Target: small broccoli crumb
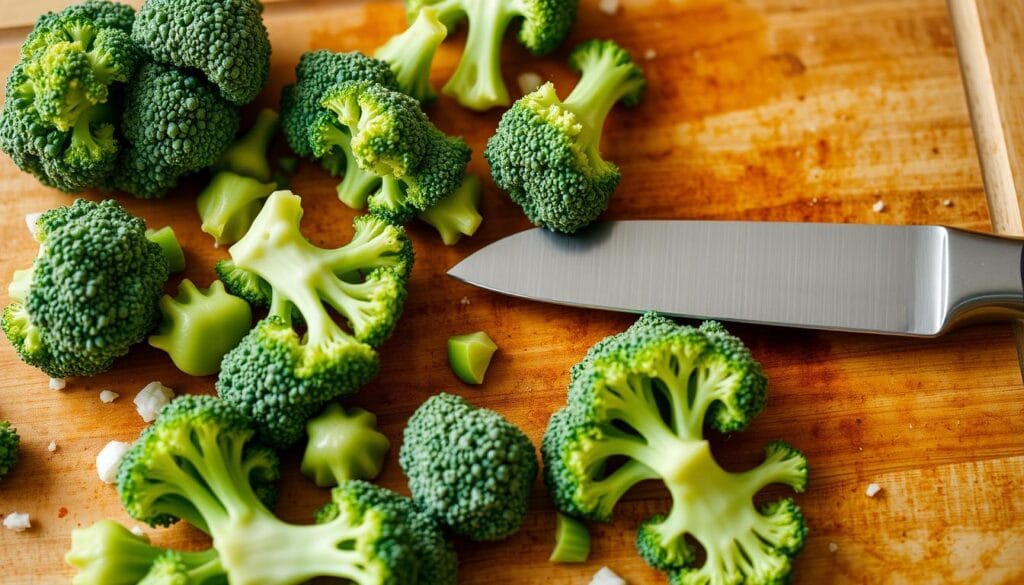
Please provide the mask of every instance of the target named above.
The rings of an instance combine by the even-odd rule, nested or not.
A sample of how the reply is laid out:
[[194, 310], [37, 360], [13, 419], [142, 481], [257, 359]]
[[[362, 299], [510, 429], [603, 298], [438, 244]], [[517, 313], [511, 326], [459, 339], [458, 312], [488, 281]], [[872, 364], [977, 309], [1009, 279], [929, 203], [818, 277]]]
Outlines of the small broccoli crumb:
[[55, 390], [59, 391], [64, 389], [66, 386], [66, 380], [63, 378], [49, 378], [49, 387], [51, 390]]
[[599, 0], [598, 8], [602, 12], [607, 15], [612, 16], [616, 14], [619, 10], [620, 4], [619, 0]]
[[148, 536], [146, 535], [141, 527], [136, 525], [131, 528], [130, 532], [136, 536], [142, 538], [148, 542], [149, 540]]
[[56, 451], [58, 447], [56, 441], [52, 441], [47, 445], [47, 450], [52, 453]]
[[589, 585], [628, 585], [627, 582], [607, 567], [602, 567], [593, 577]]
[[839, 547], [836, 543], [832, 542], [831, 542], [829, 543], [828, 544], [828, 548], [829, 552], [833, 554], [837, 552]]
[[37, 234], [37, 223], [38, 219], [42, 216], [43, 212], [37, 212], [33, 213], [25, 214], [25, 219], [28, 229], [33, 237], [36, 238]]
[[528, 94], [539, 88], [544, 82], [543, 78], [538, 74], [534, 72], [524, 72], [517, 77], [517, 83], [522, 94]]
[[655, 49], [651, 48], [650, 48], [645, 51], [644, 56], [645, 60], [649, 61], [654, 59], [657, 57], [657, 53]]
[[110, 390], [102, 390], [99, 395], [101, 402], [106, 403], [110, 403], [117, 399], [120, 395], [117, 393]]
[[953, 206], [953, 201], [950, 199], [944, 199], [942, 203], [943, 206], [949, 208]]
[[879, 494], [882, 490], [882, 488], [879, 484], [875, 483], [870, 483], [867, 487], [865, 491], [866, 496], [870, 497], [874, 497]]
[[22, 532], [32, 527], [31, 526], [29, 514], [25, 513], [12, 512], [5, 517], [3, 521], [4, 528], [16, 532]]
[[471, 304], [470, 300], [466, 295], [459, 300], [459, 304], [463, 306], [467, 306]]
[[165, 386], [157, 380], [146, 385], [136, 396], [134, 400], [137, 410], [143, 421], [148, 423], [153, 421], [156, 417], [161, 408], [168, 404], [175, 395], [173, 390]]
[[886, 204], [881, 200], [877, 200], [872, 207], [873, 212], [878, 213], [883, 212], [886, 208]]
[[109, 441], [97, 455], [96, 460], [96, 468], [100, 480], [107, 484], [115, 484], [118, 467], [125, 454], [130, 449], [130, 444], [122, 441]]

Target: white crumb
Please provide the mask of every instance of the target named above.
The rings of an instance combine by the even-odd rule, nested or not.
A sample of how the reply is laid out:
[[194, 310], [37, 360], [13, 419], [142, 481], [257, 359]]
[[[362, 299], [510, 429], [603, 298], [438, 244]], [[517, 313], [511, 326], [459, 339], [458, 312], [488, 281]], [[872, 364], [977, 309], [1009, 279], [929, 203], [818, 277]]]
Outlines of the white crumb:
[[645, 51], [644, 56], [645, 60], [649, 61], [654, 60], [657, 56], [657, 52], [654, 48], [650, 48]]
[[943, 206], [948, 208], [953, 206], [953, 201], [950, 199], [944, 199], [942, 203]]
[[879, 213], [883, 212], [886, 208], [886, 204], [881, 200], [877, 200], [872, 207], [872, 209], [875, 213]]
[[627, 582], [607, 567], [602, 567], [593, 577], [589, 585], [628, 585]]
[[58, 447], [56, 441], [52, 441], [47, 445], [47, 450], [52, 453], [56, 451]]
[[876, 483], [872, 483], [867, 486], [865, 492], [866, 496], [870, 497], [874, 497], [882, 491], [882, 487]]
[[37, 234], [37, 222], [43, 212], [37, 212], [33, 213], [29, 213], [25, 215], [25, 221], [29, 231], [34, 239], [36, 238]]
[[836, 543], [832, 542], [831, 542], [829, 543], [828, 544], [828, 548], [829, 552], [833, 554], [837, 552], [839, 547]]
[[99, 478], [105, 483], [110, 484], [114, 483], [116, 478], [117, 469], [123, 457], [130, 447], [129, 443], [118, 441], [111, 441], [96, 455], [96, 467]]
[[470, 301], [468, 297], [465, 296], [460, 299], [459, 303], [464, 306], [468, 306], [470, 303]]
[[175, 395], [172, 389], [168, 388], [158, 381], [153, 381], [145, 386], [136, 396], [134, 400], [137, 411], [144, 421], [148, 423], [154, 421], [161, 408], [172, 400]]
[[3, 521], [4, 528], [16, 532], [22, 532], [32, 527], [31, 526], [29, 514], [25, 513], [12, 512], [5, 517]]
[[49, 378], [49, 388], [52, 390], [63, 390], [66, 386], [66, 380], [63, 378]]
[[117, 393], [110, 390], [102, 390], [99, 395], [99, 399], [104, 403], [110, 403], [117, 399], [120, 395]]
[[599, 0], [598, 7], [600, 11], [608, 15], [615, 15], [618, 11], [620, 3], [619, 0]]
[[141, 527], [136, 525], [131, 528], [130, 531], [133, 534], [147, 541], [150, 541], [148, 535], [146, 535]]
[[517, 78], [518, 85], [521, 93], [525, 95], [531, 93], [540, 87], [544, 81], [540, 75], [534, 72], [525, 72], [520, 74]]

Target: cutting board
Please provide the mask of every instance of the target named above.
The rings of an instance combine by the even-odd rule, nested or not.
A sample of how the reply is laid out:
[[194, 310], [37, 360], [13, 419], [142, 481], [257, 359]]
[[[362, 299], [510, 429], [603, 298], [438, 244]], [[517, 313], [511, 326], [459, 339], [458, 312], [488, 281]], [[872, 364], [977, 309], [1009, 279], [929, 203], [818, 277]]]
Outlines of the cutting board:
[[[647, 72], [650, 90], [640, 108], [612, 112], [603, 151], [622, 167], [622, 184], [606, 219], [671, 218], [947, 224], [988, 231], [990, 223], [946, 6], [941, 0], [762, 0], [624, 1], [614, 17], [600, 12], [595, 0], [585, 0], [569, 43], [552, 56], [537, 60], [509, 40], [502, 55], [510, 88], [520, 72], [535, 72], [555, 82], [563, 96], [575, 81], [565, 65], [568, 46], [591, 37], [613, 37], [632, 51]], [[744, 433], [713, 437], [713, 451], [726, 468], [739, 470], [755, 464], [766, 441], [782, 437], [807, 453], [811, 468], [809, 491], [797, 497], [811, 527], [807, 547], [796, 563], [797, 583], [1018, 583], [1024, 581], [1024, 396], [1011, 327], [996, 325], [968, 328], [932, 341], [735, 326], [763, 364], [771, 382], [766, 412]], [[444, 97], [428, 111], [441, 129], [465, 136], [475, 152], [471, 168], [485, 177], [484, 223], [475, 237], [448, 248], [422, 223], [409, 227], [418, 255], [404, 318], [381, 352], [382, 373], [350, 402], [375, 412], [394, 447], [379, 483], [405, 493], [407, 489], [395, 456], [406, 418], [428, 395], [447, 390], [502, 413], [539, 442], [549, 415], [564, 402], [569, 369], [593, 343], [630, 325], [630, 316], [551, 306], [499, 296], [455, 282], [444, 274], [450, 265], [487, 243], [530, 226], [519, 211], [490, 181], [480, 153], [501, 112], [471, 114]], [[21, 534], [0, 530], [0, 582], [14, 584], [65, 582], [70, 571], [62, 562], [71, 529], [108, 517], [128, 523], [112, 487], [98, 481], [94, 456], [110, 440], [131, 441], [144, 425], [130, 401], [143, 385], [157, 379], [181, 393], [211, 393], [215, 379], [190, 377], [177, 371], [164, 354], [145, 346], [135, 349], [110, 372], [90, 379], [71, 379], [63, 392], [48, 390], [46, 376], [20, 363], [6, 342], [0, 344], [0, 419], [10, 419], [23, 435], [22, 462], [0, 486], [0, 513], [29, 512], [34, 527]], [[463, 584], [583, 584], [605, 564], [634, 584], [663, 583], [665, 578], [643, 565], [632, 544], [637, 523], [668, 508], [667, 495], [655, 485], [639, 487], [624, 500], [611, 524], [594, 526], [591, 561], [581, 565], [549, 564], [555, 514], [538, 480], [523, 531], [503, 543], [458, 543]], [[404, 26], [400, 4], [282, 0], [267, 4], [264, 15], [274, 45], [271, 79], [258, 105], [274, 105], [301, 52], [316, 48], [371, 50]], [[70, 198], [42, 187], [3, 158], [0, 162], [0, 279], [29, 264], [35, 252], [23, 215], [69, 202]], [[198, 179], [158, 202], [118, 198], [152, 226], [173, 225], [186, 249], [189, 279], [208, 285], [213, 263], [227, 254], [199, 231], [193, 201]], [[304, 229], [318, 245], [340, 245], [350, 237], [352, 212], [335, 200], [333, 179], [305, 163], [291, 185], [305, 199]], [[447, 336], [485, 329], [500, 347], [483, 387], [462, 386], [448, 369], [444, 349]], [[279, 514], [302, 523], [328, 496], [299, 474], [297, 451], [285, 455]], [[0, 69], [5, 76], [17, 58], [17, 46], [38, 11], [62, 0], [28, 3], [6, 0], [1, 8]], [[195, 548], [206, 543], [196, 529], [179, 526], [146, 532], [160, 545]], [[441, 48], [434, 72], [438, 83], [451, 74], [462, 43], [461, 34]], [[121, 393], [112, 405], [98, 401], [103, 388]], [[883, 488], [873, 499], [864, 493], [870, 482]]]

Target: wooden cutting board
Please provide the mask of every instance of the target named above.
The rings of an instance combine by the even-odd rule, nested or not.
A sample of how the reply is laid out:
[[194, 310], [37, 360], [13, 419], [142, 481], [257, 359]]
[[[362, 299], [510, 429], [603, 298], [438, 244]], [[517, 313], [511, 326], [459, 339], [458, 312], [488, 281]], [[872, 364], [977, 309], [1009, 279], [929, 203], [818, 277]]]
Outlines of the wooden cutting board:
[[[536, 60], [510, 41], [504, 51], [506, 78], [514, 89], [517, 74], [532, 71], [554, 81], [564, 96], [575, 80], [564, 64], [569, 46], [590, 37], [613, 37], [632, 51], [647, 71], [650, 90], [640, 108], [612, 112], [603, 152], [622, 166], [623, 182], [606, 218], [678, 218], [946, 224], [984, 230], [991, 228], [946, 6], [941, 0], [760, 0], [624, 1], [615, 17], [601, 13], [595, 0], [584, 0], [571, 40], [553, 56]], [[798, 583], [1021, 583], [1024, 579], [1024, 393], [1010, 326], [973, 327], [930, 341], [736, 326], [771, 378], [767, 411], [744, 433], [713, 439], [716, 456], [731, 470], [754, 465], [765, 441], [782, 437], [807, 453], [812, 469], [809, 491], [798, 497], [812, 534], [796, 565]], [[410, 227], [418, 255], [406, 312], [392, 339], [382, 349], [382, 374], [351, 401], [375, 412], [397, 450], [405, 420], [424, 398], [444, 389], [501, 412], [539, 441], [550, 413], [564, 403], [568, 369], [594, 341], [628, 327], [630, 316], [549, 306], [491, 294], [453, 281], [443, 273], [459, 259], [489, 242], [529, 226], [519, 211], [487, 178], [482, 227], [476, 236], [449, 249], [423, 224]], [[160, 352], [140, 346], [103, 376], [70, 380], [63, 393], [47, 389], [47, 377], [21, 363], [5, 341], [0, 346], [0, 419], [10, 419], [23, 435], [22, 462], [0, 486], [0, 513], [29, 512], [34, 528], [21, 534], [0, 530], [0, 583], [63, 583], [71, 571], [62, 562], [71, 529], [108, 516], [135, 526], [122, 511], [113, 488], [98, 482], [93, 457], [108, 440], [132, 440], [143, 426], [130, 401], [144, 384], [158, 379], [179, 392], [212, 393], [214, 379], [184, 376]], [[462, 583], [584, 584], [604, 564], [635, 584], [665, 582], [639, 559], [632, 544], [635, 525], [669, 504], [658, 486], [642, 486], [620, 504], [614, 523], [594, 527], [591, 561], [577, 566], [548, 564], [555, 515], [539, 481], [526, 525], [513, 539], [494, 544], [459, 543]], [[268, 2], [264, 14], [274, 44], [271, 80], [259, 103], [273, 107], [301, 52], [316, 48], [371, 50], [404, 26], [400, 4], [308, 1]], [[71, 201], [41, 186], [2, 157], [0, 167], [1, 280], [30, 263], [36, 250], [22, 216]], [[194, 207], [195, 181], [161, 202], [118, 198], [155, 227], [170, 223], [180, 235], [188, 258], [187, 276], [206, 286], [214, 261], [227, 255], [200, 232]], [[307, 208], [304, 228], [316, 243], [336, 245], [348, 240], [353, 213], [335, 200], [332, 179], [307, 163], [292, 182]], [[483, 388], [459, 384], [446, 365], [445, 338], [477, 329], [486, 330], [500, 347]], [[480, 153], [501, 112], [473, 115], [444, 98], [428, 112], [443, 130], [465, 136], [475, 150], [471, 169], [488, 176]], [[0, 72], [9, 72], [28, 26], [43, 7], [66, 1], [5, 2], [0, 3]], [[298, 451], [286, 455], [279, 513], [302, 523], [328, 496], [298, 474]], [[198, 531], [180, 526], [147, 532], [161, 545], [195, 548], [205, 543]], [[462, 36], [442, 47], [434, 73], [440, 83], [453, 70]], [[407, 489], [393, 450], [379, 482], [400, 492]], [[102, 388], [122, 394], [112, 405], [98, 401]], [[883, 486], [880, 496], [864, 496], [869, 482]]]

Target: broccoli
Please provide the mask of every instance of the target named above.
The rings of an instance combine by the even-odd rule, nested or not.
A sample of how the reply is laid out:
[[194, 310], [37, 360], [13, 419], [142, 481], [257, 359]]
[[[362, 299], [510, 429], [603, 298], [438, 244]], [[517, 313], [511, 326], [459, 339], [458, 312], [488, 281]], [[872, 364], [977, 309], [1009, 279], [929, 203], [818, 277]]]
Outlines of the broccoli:
[[225, 170], [242, 176], [249, 177], [265, 183], [271, 180], [272, 172], [266, 154], [269, 146], [279, 126], [279, 116], [277, 112], [267, 108], [262, 108], [259, 112], [252, 125], [247, 132], [236, 140], [221, 156], [220, 160], [214, 165], [213, 170], [220, 171]]
[[[397, 516], [405, 519], [406, 524], [415, 536], [411, 543], [414, 552], [420, 562], [417, 582], [427, 585], [454, 585], [457, 581], [457, 556], [453, 546], [438, 523], [420, 509], [408, 498], [387, 490], [376, 488], [366, 482], [358, 481], [346, 481], [345, 486], [350, 490], [359, 490], [362, 494], [362, 500], [368, 504], [385, 509]], [[319, 524], [334, 520], [338, 514], [338, 505], [330, 501], [315, 513], [315, 520]]]
[[626, 52], [611, 41], [593, 40], [578, 46], [570, 56], [570, 65], [583, 76], [565, 102], [559, 100], [552, 85], [548, 83], [518, 101], [502, 116], [495, 135], [489, 139], [484, 155], [490, 165], [495, 183], [509, 194], [534, 224], [559, 232], [574, 233], [594, 220], [606, 207], [620, 180], [620, 172], [614, 164], [601, 158], [600, 149], [601, 134], [605, 118], [614, 104], [621, 101], [629, 107], [638, 103], [645, 87], [644, 75]]
[[436, 229], [440, 235], [444, 244], [449, 246], [454, 245], [464, 236], [472, 236], [483, 220], [478, 210], [481, 198], [482, 186], [480, 180], [476, 175], [467, 173], [463, 178], [461, 186], [454, 192], [450, 194], [426, 210], [419, 213], [418, 218]]
[[113, 28], [129, 34], [131, 33], [135, 17], [135, 9], [130, 5], [118, 3], [107, 0], [87, 0], [78, 4], [71, 5], [58, 12], [48, 12], [39, 17], [35, 28], [45, 28], [54, 20], [66, 17], [77, 18], [83, 18], [90, 21], [103, 28]]
[[115, 358], [125, 354], [131, 346], [141, 341], [156, 323], [158, 312], [157, 303], [169, 274], [168, 261], [159, 245], [148, 240], [142, 220], [129, 214], [114, 199], [96, 203], [80, 199], [71, 205], [47, 211], [37, 220], [37, 236], [41, 249], [30, 269], [16, 272], [9, 290], [12, 301], [3, 311], [2, 328], [22, 360], [56, 378], [93, 375], [107, 370]]
[[122, 503], [130, 517], [154, 526], [166, 526], [182, 518], [210, 534], [228, 582], [238, 585], [294, 585], [319, 576], [342, 578], [359, 584], [392, 585], [414, 583], [419, 563], [412, 544], [416, 536], [397, 507], [378, 503], [377, 493], [384, 490], [362, 482], [347, 482], [332, 491], [333, 518], [317, 525], [289, 525], [273, 515], [251, 483], [276, 479], [276, 459], [268, 450], [251, 443], [255, 434], [250, 419], [219, 399], [208, 396], [180, 396], [163, 409], [153, 424], [145, 429], [126, 454], [118, 470], [117, 489]]
[[270, 45], [267, 32], [261, 18], [262, 6], [258, 0], [146, 0], [137, 14], [132, 31], [132, 39], [154, 59], [184, 69], [198, 69], [218, 88], [220, 95], [235, 105], [244, 105], [254, 100], [260, 92], [267, 78], [270, 59]]
[[185, 269], [185, 262], [184, 253], [173, 229], [169, 225], [159, 229], [147, 229], [145, 233], [147, 239], [159, 245], [164, 255], [168, 262], [169, 273], [174, 274], [181, 272]]
[[436, 98], [436, 93], [430, 84], [429, 75], [434, 56], [439, 45], [447, 36], [447, 29], [439, 20], [436, 11], [430, 7], [419, 11], [413, 23], [402, 33], [393, 37], [375, 52], [374, 57], [386, 62], [394, 74], [400, 91], [423, 103], [433, 102]]
[[[747, 348], [717, 323], [707, 322], [698, 329], [681, 326], [650, 312], [625, 332], [598, 342], [572, 370], [567, 406], [553, 414], [542, 442], [546, 485], [558, 508], [566, 514], [601, 521], [610, 520], [615, 503], [633, 486], [642, 480], [661, 479], [674, 499], [669, 514], [652, 517], [639, 528], [636, 542], [642, 557], [655, 568], [669, 573], [671, 583], [783, 583], [792, 570], [791, 558], [801, 549], [808, 529], [799, 510], [790, 498], [754, 507], [753, 496], [767, 485], [781, 482], [801, 493], [807, 484], [807, 461], [801, 453], [781, 441], [767, 444], [765, 463], [747, 472], [731, 473], [718, 466], [702, 433], [705, 424], [724, 434], [741, 430], [760, 412], [765, 402], [766, 378]], [[699, 565], [691, 538], [702, 547], [706, 561]]]
[[482, 384], [491, 360], [498, 347], [485, 332], [481, 331], [449, 337], [447, 341], [447, 348], [449, 365], [458, 378], [465, 383], [477, 385]]
[[400, 465], [408, 478], [410, 490], [415, 504], [456, 533], [478, 541], [500, 540], [514, 534], [522, 524], [527, 510], [530, 490], [538, 471], [538, 462], [532, 443], [521, 430], [494, 411], [474, 407], [460, 397], [442, 393], [425, 401], [408, 420], [399, 457]]
[[385, 455], [391, 446], [388, 438], [376, 429], [376, 418], [374, 414], [360, 408], [344, 409], [337, 403], [330, 403], [321, 414], [309, 420], [306, 425], [308, 441], [301, 464], [301, 473], [313, 479], [318, 487], [336, 486], [348, 479], [373, 479], [380, 473]]
[[343, 184], [338, 190], [344, 200], [360, 202], [367, 196], [371, 213], [398, 225], [407, 221], [418, 211], [426, 210], [458, 189], [461, 184], [471, 151], [461, 138], [447, 136], [435, 128], [423, 112], [415, 99], [376, 83], [354, 81], [340, 84], [324, 92], [320, 104], [327, 110], [318, 115], [309, 129], [309, 140], [315, 157], [323, 157], [342, 149], [346, 156], [346, 182], [355, 166], [380, 178], [375, 181], [362, 181], [358, 192], [342, 192]]
[[557, 513], [556, 526], [556, 543], [548, 561], [559, 563], [579, 563], [586, 562], [590, 552], [591, 540], [589, 532], [585, 524], [571, 517], [561, 513]]
[[0, 481], [7, 475], [17, 462], [20, 444], [20, 437], [15, 429], [7, 421], [0, 421]]
[[199, 289], [187, 278], [179, 284], [177, 297], [163, 296], [159, 303], [162, 319], [159, 329], [147, 339], [150, 345], [167, 352], [176, 366], [182, 371], [193, 376], [203, 376], [218, 372], [222, 357], [240, 342], [251, 327], [251, 309], [247, 302], [226, 292], [222, 282], [216, 280], [206, 289]]
[[[383, 342], [396, 324], [406, 295], [405, 284], [412, 267], [413, 256], [411, 244], [403, 230], [370, 216], [356, 217], [352, 242], [337, 249], [320, 249], [309, 242], [298, 229], [302, 213], [300, 198], [285, 190], [272, 193], [246, 235], [229, 249], [233, 264], [217, 269], [229, 291], [270, 306], [270, 316], [259, 323], [223, 360], [217, 386], [220, 396], [256, 419], [263, 439], [278, 448], [294, 443], [303, 433], [305, 421], [331, 399], [354, 392], [377, 372], [378, 359], [373, 347]], [[307, 328], [304, 337], [294, 330], [291, 316], [297, 311]], [[349, 334], [330, 317], [328, 306], [341, 315], [349, 325]]]
[[148, 63], [140, 68], [129, 84], [122, 120], [122, 131], [127, 144], [123, 147], [110, 186], [142, 198], [155, 198], [164, 196], [180, 177], [213, 165], [232, 141], [239, 124], [239, 113], [236, 107], [222, 99], [205, 80], [191, 72], [156, 63]]
[[460, 61], [455, 72], [443, 88], [445, 94], [455, 98], [465, 107], [480, 111], [509, 103], [509, 94], [502, 78], [500, 55], [502, 40], [513, 20], [522, 19], [518, 26], [517, 40], [535, 55], [547, 54], [557, 48], [568, 34], [576, 17], [577, 0], [406, 0], [406, 8], [410, 19], [428, 6], [436, 9], [441, 22], [451, 30], [462, 20], [467, 20], [467, 39]]
[[146, 538], [134, 534], [119, 523], [109, 520], [101, 520], [88, 527], [73, 529], [71, 533], [71, 549], [65, 554], [65, 561], [77, 571], [71, 581], [72, 585], [135, 585], [141, 583], [171, 585], [181, 583], [192, 585], [221, 585], [226, 583], [226, 577], [216, 550], [210, 549], [198, 552], [184, 552], [172, 551], [151, 545]]

